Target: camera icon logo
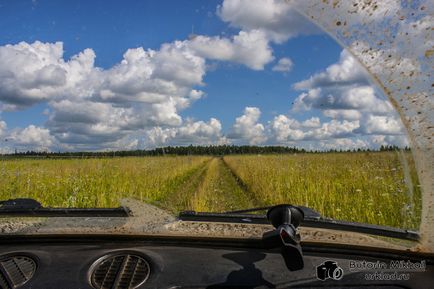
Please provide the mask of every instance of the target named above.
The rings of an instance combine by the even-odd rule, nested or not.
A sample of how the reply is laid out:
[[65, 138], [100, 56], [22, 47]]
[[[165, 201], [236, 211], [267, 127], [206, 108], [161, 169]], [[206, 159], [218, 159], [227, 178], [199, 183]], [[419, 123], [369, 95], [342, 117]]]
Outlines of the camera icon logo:
[[337, 262], [328, 260], [316, 267], [316, 274], [318, 279], [324, 281], [328, 279], [339, 280], [343, 278], [344, 272], [342, 268], [338, 266]]

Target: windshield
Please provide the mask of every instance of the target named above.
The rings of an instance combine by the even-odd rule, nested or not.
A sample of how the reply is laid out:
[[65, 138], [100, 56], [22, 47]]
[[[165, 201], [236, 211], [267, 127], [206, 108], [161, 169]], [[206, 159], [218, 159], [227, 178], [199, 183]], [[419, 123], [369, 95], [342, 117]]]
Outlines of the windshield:
[[[421, 221], [422, 195], [410, 138], [387, 88], [383, 86], [385, 78], [394, 78], [393, 86], [409, 94], [416, 88], [398, 80], [402, 75], [420, 73], [421, 67], [410, 58], [395, 69], [393, 76], [377, 66], [369, 66], [380, 54], [393, 66], [399, 48], [383, 43], [383, 50], [372, 50], [370, 42], [353, 40], [345, 29], [359, 27], [369, 16], [382, 21], [407, 8], [390, 0], [378, 9], [370, 6], [352, 22], [336, 15], [328, 19], [343, 47], [319, 26], [321, 17], [312, 12], [310, 20], [302, 12], [309, 11], [309, 5], [276, 0], [262, 1], [221, 0], [217, 1], [37, 1], [0, 1], [0, 171], [0, 199], [33, 198], [46, 207], [108, 208], [120, 206], [122, 199], [129, 198], [154, 205], [175, 214], [181, 211], [221, 212], [286, 203], [309, 207], [327, 218], [418, 230]], [[415, 25], [423, 32], [429, 28], [423, 11], [430, 7], [417, 7], [422, 16], [401, 20], [397, 35], [403, 35]], [[411, 45], [424, 49], [429, 40], [415, 36]], [[362, 8], [341, 3], [341, 11]]]

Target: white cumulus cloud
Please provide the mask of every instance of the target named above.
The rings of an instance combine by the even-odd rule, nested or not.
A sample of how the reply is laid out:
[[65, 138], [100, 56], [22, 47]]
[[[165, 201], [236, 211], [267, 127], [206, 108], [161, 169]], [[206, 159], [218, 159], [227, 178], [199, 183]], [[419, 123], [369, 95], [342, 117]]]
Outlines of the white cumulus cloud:
[[279, 115], [269, 122], [268, 129], [272, 137], [280, 144], [292, 144], [296, 141], [302, 141], [325, 140], [342, 138], [355, 137], [355, 132], [360, 126], [359, 121], [349, 121], [345, 120], [341, 121], [333, 120], [321, 123], [319, 118], [315, 117], [301, 122], [293, 118], [283, 115]]
[[145, 142], [148, 147], [155, 147], [165, 145], [179, 145], [198, 144], [202, 145], [221, 144], [228, 142], [222, 134], [222, 127], [220, 121], [212, 117], [208, 122], [200, 121], [187, 120], [186, 123], [179, 127], [173, 128], [154, 127], [145, 133]]
[[370, 143], [365, 140], [354, 138], [340, 138], [338, 139], [334, 139], [322, 141], [319, 144], [318, 148], [325, 150], [335, 149], [336, 150], [347, 150], [360, 149], [358, 148], [365, 149], [370, 147]]
[[[273, 60], [272, 52], [264, 33], [258, 30], [242, 31], [230, 38], [199, 36], [190, 40], [165, 43], [157, 50], [140, 48], [128, 49], [124, 54], [122, 60], [111, 68], [103, 69], [94, 66], [95, 54], [92, 49], [86, 49], [68, 59], [64, 59], [63, 42], [49, 43], [35, 42], [30, 44], [23, 42], [13, 45], [0, 46], [0, 104], [2, 110], [19, 110], [43, 102], [48, 103], [50, 109], [46, 111], [49, 118], [45, 126], [61, 145], [68, 147], [96, 148], [109, 147], [125, 138], [128, 134], [158, 126], [178, 129], [184, 122], [179, 113], [203, 96], [204, 92], [196, 87], [204, 85], [203, 78], [206, 73], [206, 59], [236, 62], [255, 70], [263, 69], [265, 65]], [[177, 132], [178, 140], [183, 135], [188, 136], [187, 126]], [[200, 135], [204, 133], [202, 124], [195, 132]], [[211, 125], [217, 125], [214, 120]]]
[[37, 41], [31, 44], [25, 42], [21, 42], [15, 45], [10, 45], [0, 46], [0, 101], [7, 105], [5, 108], [14, 109], [28, 106], [62, 96], [66, 94], [71, 95], [90, 93], [88, 86], [90, 80], [93, 79], [92, 75], [95, 71], [93, 66], [95, 55], [92, 49], [87, 49], [80, 53], [74, 56], [68, 61], [63, 60], [63, 42], [49, 43], [44, 43]]
[[325, 71], [315, 74], [308, 79], [298, 82], [294, 84], [294, 88], [300, 90], [306, 90], [321, 87], [325, 87], [341, 85], [367, 84], [368, 75], [365, 70], [360, 64], [347, 50], [343, 50], [340, 55], [340, 60], [336, 63], [331, 65], [325, 69]]
[[[331, 65], [321, 72], [315, 74], [307, 79], [294, 84], [293, 87], [299, 90], [305, 90], [294, 100], [292, 111], [297, 113], [305, 111], [314, 110], [322, 113], [326, 117], [334, 119], [327, 123], [323, 123], [321, 128], [310, 131], [306, 137], [322, 139], [330, 135], [332, 136], [354, 134], [361, 136], [369, 134], [374, 134], [395, 135], [404, 133], [403, 126], [397, 114], [388, 99], [382, 96], [369, 82], [368, 75], [365, 70], [356, 60], [352, 55], [345, 50], [343, 50], [337, 63]], [[338, 126], [343, 129], [341, 133], [335, 130]]]
[[354, 136], [354, 131], [360, 127], [359, 121], [352, 121], [342, 120], [344, 121], [331, 120], [330, 122], [326, 122], [322, 123], [321, 127], [311, 130], [307, 131], [305, 138], [312, 140], [320, 140], [336, 138], [345, 138], [350, 136]]
[[354, 109], [324, 109], [323, 112], [324, 116], [335, 119], [357, 120], [358, 120], [362, 117], [362, 113], [358, 110]]
[[410, 145], [407, 137], [404, 135], [371, 135], [369, 139], [370, 139], [370, 146], [375, 148], [379, 148], [382, 145], [386, 146], [391, 145], [395, 145], [402, 148]]
[[290, 58], [284, 57], [280, 59], [279, 60], [275, 66], [274, 65], [272, 69], [273, 71], [284, 72], [288, 72], [292, 70], [293, 64], [293, 63]]
[[284, 115], [277, 115], [270, 123], [270, 127], [272, 134], [278, 143], [283, 143], [291, 141], [303, 140], [305, 136], [305, 132], [300, 129], [300, 124], [297, 120], [289, 118]]
[[311, 117], [311, 118], [306, 120], [301, 123], [301, 126], [307, 128], [313, 128], [320, 127], [321, 123], [319, 117]]
[[362, 132], [366, 134], [376, 134], [395, 135], [399, 135], [404, 133], [402, 125], [397, 119], [393, 117], [383, 116], [375, 116], [371, 115], [366, 118], [364, 126], [361, 129]]
[[208, 59], [212, 59], [224, 61], [230, 61], [243, 64], [254, 70], [262, 70], [266, 64], [270, 62], [274, 59], [271, 48], [264, 32], [260, 30], [253, 30], [249, 31], [241, 31], [231, 39], [218, 37], [198, 36], [187, 42], [188, 47], [194, 51], [198, 55]]
[[267, 36], [267, 38], [277, 43], [281, 43], [292, 37], [302, 34], [307, 34], [318, 33], [319, 31], [316, 27], [297, 12], [294, 8], [294, 4], [288, 1], [272, 0], [224, 0], [222, 4], [217, 9], [217, 13], [222, 20], [231, 24], [232, 26], [240, 28], [246, 31], [255, 30], [262, 30]]
[[0, 119], [0, 137], [3, 135], [7, 127], [7, 125], [5, 121], [1, 121]]
[[13, 131], [9, 137], [16, 147], [22, 150], [47, 151], [53, 145], [54, 141], [53, 137], [50, 134], [49, 130], [44, 128], [39, 127], [31, 125], [23, 129]]
[[261, 144], [265, 142], [267, 138], [265, 133], [265, 129], [264, 124], [258, 123], [261, 113], [260, 109], [256, 107], [246, 107], [242, 116], [236, 118], [235, 122], [232, 128], [232, 132], [229, 134], [229, 138], [237, 140], [242, 140], [246, 141], [250, 144], [255, 145]]

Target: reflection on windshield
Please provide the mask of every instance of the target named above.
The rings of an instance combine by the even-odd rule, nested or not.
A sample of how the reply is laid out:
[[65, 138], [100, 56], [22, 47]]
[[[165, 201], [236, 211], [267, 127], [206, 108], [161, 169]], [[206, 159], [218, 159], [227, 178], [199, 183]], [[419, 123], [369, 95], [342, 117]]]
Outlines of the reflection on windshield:
[[[172, 3], [169, 10], [161, 1], [131, 2], [121, 5], [80, 2], [56, 4], [46, 1], [4, 3], [0, 8], [0, 27], [12, 27], [0, 36], [0, 199], [27, 197], [40, 201], [44, 206], [63, 207], [117, 207], [122, 198], [129, 197], [175, 212], [190, 210], [217, 212], [283, 203], [307, 206], [330, 218], [406, 228], [418, 228], [421, 214], [421, 192], [404, 127], [392, 105], [372, 81], [368, 73], [349, 51], [341, 48], [333, 40], [298, 13], [295, 6], [282, 1], [268, 0], [265, 8], [260, 1], [223, 1]], [[412, 71], [418, 68], [411, 60], [406, 67]], [[336, 26], [351, 24], [337, 20]], [[163, 26], [160, 19], [168, 19]]]

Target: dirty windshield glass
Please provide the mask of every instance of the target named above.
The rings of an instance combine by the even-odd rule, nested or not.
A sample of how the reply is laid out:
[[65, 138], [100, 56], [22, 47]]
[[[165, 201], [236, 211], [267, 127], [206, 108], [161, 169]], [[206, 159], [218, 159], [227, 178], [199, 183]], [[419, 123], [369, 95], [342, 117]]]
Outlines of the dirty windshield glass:
[[[306, 206], [329, 218], [412, 229], [419, 228], [421, 213], [421, 192], [409, 139], [400, 117], [384, 90], [370, 73], [353, 55], [319, 27], [298, 12], [289, 1], [197, 1], [35, 1], [0, 1], [0, 199], [33, 198], [46, 207], [106, 208], [119, 206], [121, 198], [129, 198], [157, 206], [173, 214], [186, 210], [205, 212], [221, 212], [286, 203]], [[390, 2], [377, 18], [386, 19], [396, 8]], [[331, 25], [342, 27], [352, 24], [337, 17]], [[412, 22], [402, 18], [402, 29], [410, 29]], [[395, 57], [392, 49], [388, 48], [389, 58]], [[411, 62], [403, 69], [414, 70]], [[364, 43], [355, 43], [360, 51]]]

